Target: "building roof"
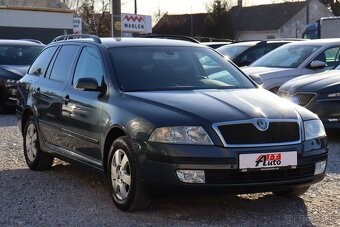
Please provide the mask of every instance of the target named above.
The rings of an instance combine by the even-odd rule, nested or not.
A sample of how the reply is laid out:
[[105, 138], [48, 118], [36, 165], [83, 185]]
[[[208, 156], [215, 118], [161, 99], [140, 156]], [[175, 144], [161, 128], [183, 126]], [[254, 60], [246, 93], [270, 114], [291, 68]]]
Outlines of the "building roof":
[[[232, 23], [233, 31], [257, 31], [278, 30], [307, 5], [305, 1], [300, 1], [298, 2], [288, 2], [276, 4], [261, 5], [244, 7], [235, 6], [229, 11]], [[191, 14], [184, 14], [182, 15], [164, 15], [161, 19], [153, 28], [153, 33], [157, 34], [174, 35], [172, 34], [191, 36]], [[193, 25], [193, 35], [200, 35], [204, 33], [204, 23], [208, 14], [204, 13], [192, 15]]]
[[0, 6], [11, 6], [22, 7], [41, 8], [58, 9], [62, 9], [67, 10], [70, 9], [60, 1], [58, 0], [14, 0], [0, 0]]
[[195, 14], [171, 15], [164, 15], [161, 19], [153, 28], [153, 34], [174, 35], [174, 34], [179, 35], [190, 36], [191, 34], [191, 18], [193, 22], [193, 35], [199, 35], [203, 33], [203, 25], [208, 14], [202, 13], [199, 14]]
[[306, 3], [305, 1], [301, 2], [289, 2], [277, 4], [262, 5], [247, 7], [233, 7], [230, 11], [232, 21], [233, 31], [256, 31], [277, 30], [279, 29], [301, 10], [305, 7]]

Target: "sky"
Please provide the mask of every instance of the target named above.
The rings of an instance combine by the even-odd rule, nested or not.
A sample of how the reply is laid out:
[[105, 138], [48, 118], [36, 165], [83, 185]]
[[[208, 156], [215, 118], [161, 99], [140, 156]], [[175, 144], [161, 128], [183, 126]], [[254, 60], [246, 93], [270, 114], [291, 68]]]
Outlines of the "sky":
[[[167, 12], [170, 14], [178, 14], [193, 13], [197, 13], [206, 12], [206, 5], [212, 2], [214, 0], [137, 0], [137, 4], [138, 14], [149, 15], [154, 16], [159, 8], [162, 13]], [[122, 4], [122, 13], [134, 13], [134, 0], [121, 0]], [[257, 4], [269, 4], [273, 2], [272, 0], [244, 0], [243, 4], [247, 6]], [[235, 5], [238, 0], [233, 0]], [[274, 2], [279, 2], [278, 0]]]

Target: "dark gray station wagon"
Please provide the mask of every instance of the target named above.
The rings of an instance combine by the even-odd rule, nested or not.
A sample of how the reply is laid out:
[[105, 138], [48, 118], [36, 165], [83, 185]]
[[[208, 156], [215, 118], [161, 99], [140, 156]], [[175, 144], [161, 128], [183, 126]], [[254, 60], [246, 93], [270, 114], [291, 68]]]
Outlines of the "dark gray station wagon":
[[83, 164], [105, 172], [108, 176], [114, 202], [119, 209], [131, 211], [144, 208], [147, 204], [154, 188], [200, 189], [205, 188], [212, 189], [216, 188], [239, 192], [250, 192], [271, 191], [278, 195], [292, 196], [304, 193], [310, 185], [324, 179], [328, 149], [324, 127], [316, 115], [305, 109], [282, 99], [268, 91], [262, 89], [250, 78], [212, 49], [201, 45], [182, 41], [135, 38], [117, 39], [110, 38], [102, 39], [89, 35], [76, 39], [72, 36], [59, 37], [45, 48], [18, 84], [19, 102], [17, 108], [24, 144], [24, 153], [27, 164], [33, 171], [51, 168], [54, 157]]

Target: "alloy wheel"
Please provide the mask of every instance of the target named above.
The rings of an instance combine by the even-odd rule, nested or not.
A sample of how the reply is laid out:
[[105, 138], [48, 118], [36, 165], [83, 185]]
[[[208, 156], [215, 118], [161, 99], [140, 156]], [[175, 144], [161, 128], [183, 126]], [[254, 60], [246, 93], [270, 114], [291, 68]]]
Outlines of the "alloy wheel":
[[34, 125], [34, 124], [31, 123], [28, 127], [27, 129], [26, 140], [26, 150], [27, 156], [29, 160], [29, 161], [33, 162], [35, 161], [38, 149], [37, 146], [38, 139], [37, 135], [37, 131]]
[[129, 193], [130, 189], [131, 181], [131, 177], [130, 164], [128, 158], [126, 154], [122, 149], [119, 149], [115, 151], [115, 152], [111, 162], [111, 177], [112, 181], [113, 191], [115, 195], [119, 200], [123, 200], [126, 199]]

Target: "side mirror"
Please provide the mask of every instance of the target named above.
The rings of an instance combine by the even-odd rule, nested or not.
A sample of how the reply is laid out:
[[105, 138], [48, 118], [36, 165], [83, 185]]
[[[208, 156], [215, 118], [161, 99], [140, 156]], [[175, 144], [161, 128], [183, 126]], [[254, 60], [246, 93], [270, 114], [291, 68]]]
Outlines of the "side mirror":
[[87, 91], [99, 91], [101, 90], [100, 87], [99, 87], [96, 79], [92, 78], [84, 77], [86, 78], [81, 78], [76, 82], [75, 87], [77, 89]]
[[309, 64], [309, 68], [312, 69], [322, 69], [328, 66], [327, 65], [325, 62], [317, 60], [315, 60], [313, 61]]
[[254, 81], [260, 86], [264, 84], [264, 83], [261, 77], [257, 75], [253, 74], [255, 75], [249, 75], [250, 78]]

